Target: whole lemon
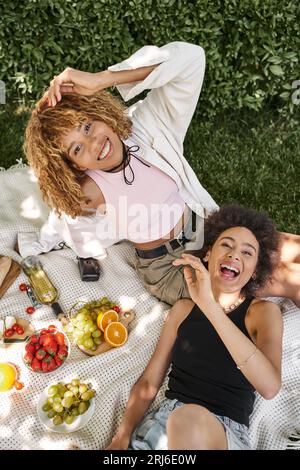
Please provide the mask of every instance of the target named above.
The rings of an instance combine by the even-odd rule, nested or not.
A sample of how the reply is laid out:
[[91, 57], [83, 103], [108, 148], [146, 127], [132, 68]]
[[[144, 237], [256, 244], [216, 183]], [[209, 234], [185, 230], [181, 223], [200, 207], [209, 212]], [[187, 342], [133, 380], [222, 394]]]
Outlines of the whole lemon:
[[0, 392], [5, 392], [11, 389], [13, 386], [15, 382], [16, 378], [16, 370], [14, 366], [12, 364], [8, 363], [0, 363]]

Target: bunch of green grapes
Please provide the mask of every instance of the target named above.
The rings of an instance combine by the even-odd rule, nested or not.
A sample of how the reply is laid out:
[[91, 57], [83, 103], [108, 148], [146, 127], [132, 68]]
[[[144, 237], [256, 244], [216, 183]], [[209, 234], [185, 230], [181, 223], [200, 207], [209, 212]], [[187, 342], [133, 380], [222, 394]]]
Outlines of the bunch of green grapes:
[[66, 384], [60, 383], [50, 386], [47, 392], [48, 394], [48, 398], [42, 408], [47, 414], [48, 418], [53, 419], [53, 423], [56, 425], [60, 425], [64, 422], [69, 425], [72, 424], [76, 417], [85, 413], [88, 409], [90, 405], [90, 400], [95, 396], [96, 392], [91, 388], [90, 384], [81, 383], [79, 379], [73, 379], [71, 382]]
[[71, 321], [64, 327], [64, 331], [72, 338], [77, 345], [82, 346], [86, 349], [95, 351], [102, 341], [101, 337], [102, 333], [97, 324], [97, 318], [100, 312], [104, 312], [112, 308], [116, 303], [109, 301], [108, 297], [104, 297], [97, 301], [91, 301], [79, 309], [75, 315], [71, 317]]

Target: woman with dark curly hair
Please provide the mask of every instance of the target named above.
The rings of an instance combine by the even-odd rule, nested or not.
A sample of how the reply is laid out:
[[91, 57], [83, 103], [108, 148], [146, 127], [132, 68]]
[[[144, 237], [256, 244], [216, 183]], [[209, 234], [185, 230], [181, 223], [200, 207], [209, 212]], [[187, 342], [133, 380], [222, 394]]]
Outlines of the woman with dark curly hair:
[[259, 242], [259, 250], [255, 272], [243, 288], [241, 292], [245, 296], [252, 296], [259, 297], [258, 293], [269, 281], [272, 274], [277, 267], [279, 259], [279, 252], [278, 252], [280, 236], [278, 232], [276, 232], [274, 223], [264, 214], [247, 208], [236, 205], [225, 205], [220, 208], [218, 212], [212, 213], [205, 222], [204, 233], [204, 243], [202, 248], [199, 253], [200, 258], [205, 260], [209, 251], [216, 241], [224, 231], [232, 227], [243, 227], [249, 230]]
[[[225, 206], [207, 218], [205, 230], [205, 245], [202, 252], [207, 270], [200, 259], [187, 253], [174, 262], [175, 266], [184, 266], [184, 273], [191, 299], [179, 299], [169, 312], [155, 351], [143, 374], [132, 388], [123, 419], [107, 450], [132, 448], [138, 450], [187, 449], [210, 450], [250, 450], [248, 427], [256, 391], [266, 399], [273, 399], [281, 388], [281, 367], [283, 323], [279, 306], [271, 302], [254, 298], [258, 290], [262, 289], [276, 266], [279, 236], [272, 221], [265, 216], [254, 211], [236, 206]], [[152, 411], [142, 418], [158, 393], [170, 366], [168, 388], [159, 409]]]
[[[219, 207], [202, 186], [183, 154], [183, 141], [197, 103], [204, 75], [205, 55], [202, 47], [176, 41], [162, 47], [145, 46], [123, 62], [98, 73], [89, 73], [69, 68], [53, 79], [49, 89], [33, 110], [26, 131], [24, 149], [29, 162], [37, 176], [44, 200], [52, 209], [48, 221], [42, 229], [40, 240], [25, 249], [20, 237], [19, 244], [22, 256], [49, 251], [64, 240], [81, 258], [93, 257], [100, 259], [107, 255], [106, 249], [122, 240], [129, 240], [135, 247], [134, 265], [142, 281], [151, 294], [172, 306], [178, 298], [188, 298], [189, 294], [181, 268], [175, 269], [171, 262], [185, 251], [193, 252], [200, 249], [203, 243], [204, 218]], [[299, 279], [300, 275], [300, 237], [282, 234], [281, 262], [272, 280], [261, 295], [289, 297], [300, 305]], [[115, 98], [103, 89], [116, 85], [126, 102], [147, 89], [151, 89], [146, 98], [132, 105], [128, 110]]]

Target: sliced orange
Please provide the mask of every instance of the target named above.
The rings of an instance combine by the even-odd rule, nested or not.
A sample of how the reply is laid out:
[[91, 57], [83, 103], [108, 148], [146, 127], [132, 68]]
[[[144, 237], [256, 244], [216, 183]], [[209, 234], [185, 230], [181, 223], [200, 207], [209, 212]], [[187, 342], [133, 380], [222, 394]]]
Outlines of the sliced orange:
[[97, 318], [97, 325], [100, 330], [105, 331], [106, 327], [112, 322], [118, 322], [119, 318], [118, 313], [114, 310], [108, 310], [105, 312], [99, 313], [98, 317]]
[[114, 347], [118, 347], [123, 345], [126, 343], [128, 336], [127, 328], [121, 323], [119, 322], [111, 322], [106, 328], [104, 332], [104, 338], [107, 343]]

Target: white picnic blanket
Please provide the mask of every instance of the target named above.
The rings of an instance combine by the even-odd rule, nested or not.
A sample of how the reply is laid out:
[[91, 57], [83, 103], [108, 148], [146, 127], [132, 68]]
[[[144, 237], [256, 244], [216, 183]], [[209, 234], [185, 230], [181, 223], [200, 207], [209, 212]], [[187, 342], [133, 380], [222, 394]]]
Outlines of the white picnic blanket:
[[[26, 385], [23, 390], [0, 395], [0, 449], [67, 449], [77, 446], [82, 449], [102, 449], [108, 444], [121, 419], [131, 387], [143, 371], [156, 345], [166, 312], [168, 307], [150, 295], [141, 284], [132, 266], [133, 248], [128, 242], [122, 242], [108, 249], [109, 256], [102, 261], [103, 274], [98, 282], [84, 283], [80, 280], [75, 254], [68, 248], [39, 256], [54, 284], [60, 292], [59, 302], [66, 312], [78, 300], [88, 301], [105, 295], [125, 307], [132, 307], [136, 314], [128, 340], [125, 346], [93, 358], [86, 356], [73, 345], [69, 359], [62, 367], [50, 374], [40, 374], [31, 372], [23, 365], [19, 350], [0, 349], [0, 362], [11, 361], [19, 367], [21, 380]], [[291, 302], [281, 299], [276, 299], [283, 307], [285, 325], [283, 367], [283, 390], [274, 400], [266, 401], [258, 396], [251, 422], [251, 438], [253, 446], [262, 449], [286, 449], [289, 435], [300, 429], [299, 393], [300, 389], [300, 313]], [[20, 165], [7, 171], [0, 171], [0, 253], [20, 261], [20, 257], [12, 250], [19, 231], [37, 231], [45, 220], [48, 212], [41, 199], [35, 178], [28, 167]], [[97, 392], [95, 412], [88, 424], [80, 430], [69, 434], [60, 434], [47, 431], [37, 416], [36, 407], [39, 396], [49, 383], [78, 377], [84, 382], [92, 382]], [[23, 272], [0, 301], [0, 318], [8, 314], [28, 319], [25, 309], [29, 304], [28, 296], [17, 289], [21, 282], [27, 282]], [[44, 306], [32, 315], [31, 320], [36, 330], [52, 323], [59, 325], [50, 308]], [[166, 381], [160, 393], [152, 406], [157, 406], [163, 397]]]

